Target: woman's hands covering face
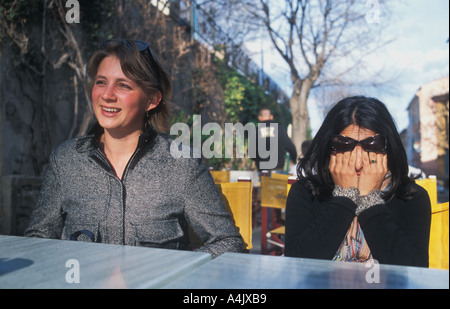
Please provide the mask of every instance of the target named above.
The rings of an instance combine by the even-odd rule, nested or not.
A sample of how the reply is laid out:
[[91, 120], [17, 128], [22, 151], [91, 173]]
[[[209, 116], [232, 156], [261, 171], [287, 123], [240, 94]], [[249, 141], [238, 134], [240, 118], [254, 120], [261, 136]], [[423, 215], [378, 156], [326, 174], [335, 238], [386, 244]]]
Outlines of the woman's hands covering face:
[[385, 176], [388, 171], [387, 166], [387, 155], [383, 153], [366, 152], [362, 148], [357, 146], [352, 151], [341, 153], [332, 153], [330, 160], [329, 167], [332, 178], [335, 184], [344, 188], [357, 187], [362, 197], [368, 194], [373, 190], [381, 189]]
[[358, 184], [358, 188], [360, 192], [360, 195], [364, 196], [368, 194], [373, 190], [381, 189], [383, 182], [388, 171], [387, 166], [387, 155], [378, 153], [368, 152], [363, 151], [362, 158], [363, 156], [363, 164], [364, 166], [360, 175]]
[[330, 159], [329, 168], [332, 178], [335, 184], [340, 186], [344, 188], [348, 188], [353, 187], [358, 188], [358, 184], [359, 182], [357, 172], [355, 167], [356, 163], [356, 147], [353, 151], [349, 152], [340, 153], [336, 153], [332, 154]]

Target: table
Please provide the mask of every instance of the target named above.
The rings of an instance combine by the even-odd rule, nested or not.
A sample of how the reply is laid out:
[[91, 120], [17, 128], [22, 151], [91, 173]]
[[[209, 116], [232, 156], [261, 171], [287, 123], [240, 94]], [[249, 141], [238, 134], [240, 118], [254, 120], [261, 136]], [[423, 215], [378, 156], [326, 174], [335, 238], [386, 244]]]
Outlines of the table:
[[0, 288], [158, 288], [211, 260], [211, 256], [205, 253], [184, 251], [92, 243], [62, 240], [46, 239], [0, 235]]
[[258, 188], [260, 179], [258, 178], [260, 178], [257, 171], [245, 171], [231, 170], [230, 173], [230, 182], [237, 182], [240, 177], [250, 177], [252, 184], [254, 188]]
[[446, 270], [374, 264], [370, 267], [360, 263], [339, 262], [313, 259], [307, 259], [231, 253], [226, 253], [185, 275], [179, 277], [165, 285], [164, 288], [217, 289], [295, 289], [358, 288], [404, 289], [409, 288], [449, 288], [449, 272]]
[[320, 260], [257, 255], [252, 254], [226, 253], [213, 260], [209, 254], [196, 252], [126, 246], [10, 236], [0, 236], [0, 289], [11, 288], [133, 288], [200, 289], [295, 289], [306, 288], [310, 289], [341, 288], [391, 288], [395, 289], [418, 288], [449, 289], [449, 271], [445, 270], [387, 265], [351, 263]]

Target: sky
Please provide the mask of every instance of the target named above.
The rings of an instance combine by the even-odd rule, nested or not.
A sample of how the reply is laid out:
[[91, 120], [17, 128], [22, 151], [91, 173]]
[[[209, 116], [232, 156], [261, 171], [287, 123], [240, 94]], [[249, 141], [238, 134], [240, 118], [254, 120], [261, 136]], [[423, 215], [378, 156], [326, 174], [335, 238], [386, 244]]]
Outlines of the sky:
[[[389, 91], [375, 91], [363, 94], [376, 97], [385, 103], [396, 121], [399, 133], [408, 126], [408, 118], [407, 107], [417, 91], [422, 85], [449, 75], [449, 45], [447, 41], [449, 37], [449, 0], [394, 0], [390, 20], [383, 20], [383, 4], [380, 5], [380, 23], [388, 22], [388, 33], [395, 38], [393, 42], [372, 56], [371, 63], [377, 66], [383, 67], [387, 74], [397, 76], [394, 82], [394, 87], [390, 87]], [[289, 71], [277, 53], [264, 43], [264, 69], [290, 96], [292, 91]], [[314, 98], [309, 98], [308, 107], [313, 135], [317, 132], [323, 120], [322, 115], [315, 107]], [[261, 63], [261, 56], [255, 55], [255, 62]], [[258, 44], [249, 48], [254, 50], [258, 48]]]
[[424, 84], [449, 75], [449, 45], [447, 41], [449, 37], [449, 0], [410, 0], [401, 3], [395, 10], [392, 18], [397, 21], [390, 27], [396, 35], [397, 39], [386, 48], [386, 53], [378, 56], [387, 63], [386, 67], [399, 73], [398, 88], [393, 93], [379, 94], [378, 98], [386, 104], [396, 120], [400, 132], [408, 126], [408, 117], [407, 108], [419, 88]]

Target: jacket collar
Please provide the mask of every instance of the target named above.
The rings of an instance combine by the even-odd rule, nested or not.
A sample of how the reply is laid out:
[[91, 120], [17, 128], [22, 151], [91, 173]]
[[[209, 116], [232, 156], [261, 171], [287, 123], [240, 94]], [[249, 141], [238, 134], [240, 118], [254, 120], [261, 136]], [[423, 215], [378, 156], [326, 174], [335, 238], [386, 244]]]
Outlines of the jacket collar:
[[[76, 145], [76, 149], [79, 153], [92, 151], [98, 149], [100, 145], [100, 138], [104, 131], [103, 126], [102, 128], [97, 121], [90, 130], [87, 135], [78, 138]], [[137, 148], [142, 148], [152, 143], [157, 135], [157, 133], [152, 127], [147, 127], [143, 133], [139, 137]]]

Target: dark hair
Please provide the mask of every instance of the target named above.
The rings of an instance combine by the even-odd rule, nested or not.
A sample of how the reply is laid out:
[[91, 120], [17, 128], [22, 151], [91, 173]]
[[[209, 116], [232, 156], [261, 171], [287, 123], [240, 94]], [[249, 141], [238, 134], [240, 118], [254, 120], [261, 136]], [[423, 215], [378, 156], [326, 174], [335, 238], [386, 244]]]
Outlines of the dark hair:
[[329, 164], [331, 153], [331, 137], [340, 133], [347, 127], [353, 124], [368, 129], [384, 136], [387, 140], [387, 166], [391, 173], [391, 183], [387, 191], [383, 193], [383, 197], [386, 201], [390, 199], [395, 195], [406, 200], [413, 193], [410, 179], [408, 177], [408, 165], [406, 152], [403, 146], [394, 121], [391, 115], [385, 105], [377, 99], [360, 96], [354, 96], [343, 99], [334, 105], [328, 113], [304, 157], [300, 160], [297, 168], [298, 178], [301, 181], [315, 194], [327, 197], [331, 197], [334, 184], [329, 168]]
[[[88, 65], [88, 72], [92, 79], [96, 76], [100, 63], [107, 57], [112, 55], [117, 57], [120, 62], [122, 70], [126, 76], [138, 84], [146, 93], [151, 95], [157, 92], [161, 93], [162, 99], [158, 106], [151, 110], [147, 115], [145, 126], [150, 126], [158, 132], [162, 133], [166, 132], [168, 128], [167, 121], [169, 114], [168, 99], [170, 98], [172, 90], [172, 84], [170, 75], [164, 70], [161, 64], [152, 51], [148, 43], [142, 41], [124, 40], [111, 40], [102, 44], [101, 49], [94, 53]], [[146, 44], [146, 48], [141, 51], [135, 42]], [[90, 94], [92, 92], [93, 84], [93, 79], [88, 84]]]

